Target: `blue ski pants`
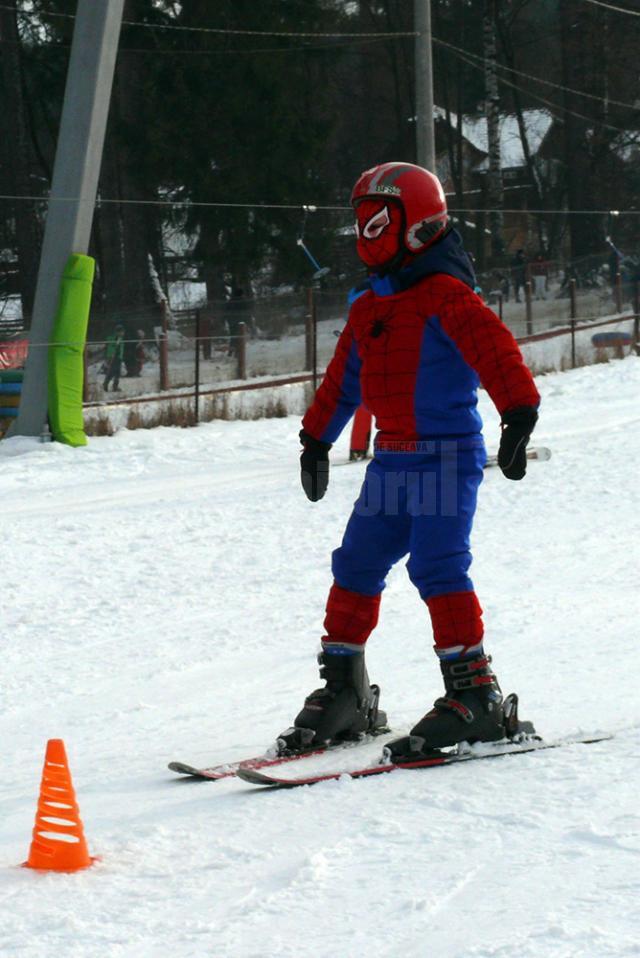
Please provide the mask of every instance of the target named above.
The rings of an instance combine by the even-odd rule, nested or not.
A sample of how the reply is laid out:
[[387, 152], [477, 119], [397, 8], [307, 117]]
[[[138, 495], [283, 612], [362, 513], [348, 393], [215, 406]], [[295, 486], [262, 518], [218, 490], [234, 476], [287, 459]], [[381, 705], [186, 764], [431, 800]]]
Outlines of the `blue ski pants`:
[[372, 597], [382, 592], [389, 569], [408, 554], [407, 568], [411, 580], [424, 600], [434, 596], [474, 590], [468, 573], [471, 563], [470, 536], [486, 455], [481, 439], [472, 447], [454, 440], [424, 444], [436, 452], [377, 452], [367, 469], [363, 485], [346, 528], [341, 546], [332, 553], [332, 568], [335, 581], [341, 588]]

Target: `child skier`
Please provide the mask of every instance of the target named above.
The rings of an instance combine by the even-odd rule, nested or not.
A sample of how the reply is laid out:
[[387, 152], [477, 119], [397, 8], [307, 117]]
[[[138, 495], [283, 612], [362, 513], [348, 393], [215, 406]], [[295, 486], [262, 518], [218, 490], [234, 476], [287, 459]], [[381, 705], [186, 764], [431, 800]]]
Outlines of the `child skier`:
[[482, 382], [502, 418], [499, 465], [507, 479], [522, 480], [526, 470], [526, 446], [538, 416], [539, 395], [512, 334], [474, 292], [475, 276], [458, 234], [448, 225], [446, 199], [436, 176], [413, 164], [390, 162], [363, 172], [353, 190], [358, 253], [370, 277], [352, 292], [349, 317], [323, 381], [302, 422], [301, 480], [306, 496], [315, 503], [325, 495], [329, 477], [329, 449], [361, 402], [377, 417], [375, 451], [340, 547], [332, 555], [333, 584], [327, 602], [319, 672], [326, 685], [310, 694], [293, 724], [278, 740], [282, 751], [298, 751], [381, 728], [387, 717], [378, 708], [379, 688], [369, 682], [364, 660], [365, 643], [377, 623], [381, 594], [390, 567], [408, 553], [408, 574], [428, 607], [446, 692], [406, 736], [389, 745], [392, 760], [418, 757], [462, 741], [493, 741], [503, 738], [508, 723], [499, 686], [483, 647], [482, 611], [468, 574], [471, 558], [469, 539], [486, 455], [477, 406], [477, 388]]

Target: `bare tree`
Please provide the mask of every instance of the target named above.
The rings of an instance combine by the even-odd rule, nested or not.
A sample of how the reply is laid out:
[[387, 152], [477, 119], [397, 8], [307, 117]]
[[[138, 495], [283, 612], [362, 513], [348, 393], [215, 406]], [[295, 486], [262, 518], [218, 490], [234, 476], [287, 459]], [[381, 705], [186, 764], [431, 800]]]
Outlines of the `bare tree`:
[[34, 193], [34, 180], [32, 175], [35, 168], [24, 95], [21, 54], [21, 39], [18, 25], [17, 0], [9, 0], [0, 9], [0, 46], [2, 62], [4, 149], [3, 161], [10, 190], [16, 199], [12, 202], [24, 322], [29, 323], [33, 306], [38, 269], [41, 238], [41, 231], [35, 203], [28, 198]]
[[503, 190], [501, 166], [500, 131], [500, 102], [498, 81], [496, 23], [497, 19], [497, 0], [485, 0], [483, 29], [484, 43], [485, 85], [486, 91], [485, 102], [488, 138], [488, 153], [487, 198], [489, 205], [489, 219], [491, 238], [492, 259], [497, 260], [504, 254], [503, 229]]

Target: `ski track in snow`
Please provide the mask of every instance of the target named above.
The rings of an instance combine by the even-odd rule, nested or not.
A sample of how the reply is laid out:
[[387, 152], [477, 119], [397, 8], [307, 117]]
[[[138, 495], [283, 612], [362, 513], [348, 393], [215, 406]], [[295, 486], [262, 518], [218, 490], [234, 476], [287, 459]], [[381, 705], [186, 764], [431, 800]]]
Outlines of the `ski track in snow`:
[[[17, 438], [0, 444], [0, 502], [2, 509], [2, 689], [0, 723], [4, 772], [0, 785], [0, 953], [21, 958], [155, 956], [235, 958], [304, 958], [317, 955], [441, 958], [620, 958], [640, 955], [640, 815], [640, 707], [636, 677], [640, 503], [638, 493], [640, 361], [633, 358], [538, 379], [544, 402], [534, 443], [553, 447], [549, 463], [532, 463], [524, 483], [510, 483], [494, 468], [484, 478], [474, 536], [474, 579], [485, 610], [487, 644], [504, 690], [520, 692], [522, 713], [547, 737], [617, 730], [611, 742], [420, 772], [400, 772], [363, 782], [344, 779], [307, 789], [270, 793], [234, 780], [194, 784], [165, 770], [168, 759], [207, 764], [257, 755], [288, 725], [317, 681], [315, 660], [330, 575], [330, 552], [338, 543], [365, 466], [334, 470], [326, 499], [312, 506], [298, 487], [298, 421], [217, 422], [189, 430], [157, 429], [92, 440], [84, 451]], [[440, 692], [426, 613], [401, 564], [390, 574], [379, 624], [368, 651], [370, 676], [382, 685], [382, 704], [399, 730], [415, 722]], [[27, 857], [45, 746], [48, 737], [64, 737], [91, 852], [102, 859], [91, 870], [73, 875], [38, 874], [17, 867]], [[489, 449], [498, 443], [497, 417], [484, 394], [481, 403]], [[339, 756], [347, 766], [378, 754], [376, 744]], [[331, 455], [346, 457], [346, 434]]]

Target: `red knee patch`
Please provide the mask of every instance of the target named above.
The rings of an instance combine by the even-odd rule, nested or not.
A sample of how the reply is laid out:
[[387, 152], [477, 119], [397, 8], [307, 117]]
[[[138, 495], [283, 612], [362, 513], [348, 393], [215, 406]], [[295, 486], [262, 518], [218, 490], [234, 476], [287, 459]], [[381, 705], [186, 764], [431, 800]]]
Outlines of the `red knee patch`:
[[330, 591], [327, 603], [324, 625], [327, 634], [323, 638], [324, 643], [336, 643], [360, 646], [364, 645], [378, 621], [381, 596], [368, 596], [344, 589], [334, 583]]
[[482, 640], [484, 631], [481, 606], [474, 591], [466, 591], [431, 597], [427, 601], [432, 622], [435, 645], [437, 650], [452, 650], [459, 645], [464, 648], [478, 645]]

